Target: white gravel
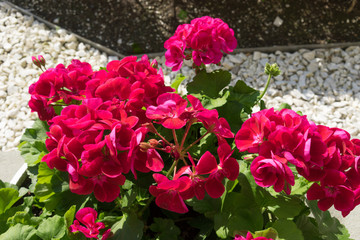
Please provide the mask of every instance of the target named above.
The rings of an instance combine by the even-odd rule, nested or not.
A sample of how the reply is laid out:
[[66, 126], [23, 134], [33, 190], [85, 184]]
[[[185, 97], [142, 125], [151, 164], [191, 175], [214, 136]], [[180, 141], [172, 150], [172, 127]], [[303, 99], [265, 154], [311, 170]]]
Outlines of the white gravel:
[[[303, 49], [292, 53], [278, 51], [270, 54], [256, 52], [249, 54], [241, 53], [227, 56], [223, 61], [223, 66], [232, 72], [234, 81], [239, 79], [243, 80], [253, 87], [262, 90], [266, 82], [267, 77], [263, 72], [266, 63], [278, 63], [283, 73], [274, 79], [264, 99], [268, 107], [278, 108], [284, 102], [290, 104], [295, 111], [300, 111], [316, 123], [334, 127], [344, 128], [354, 137], [359, 137], [360, 126], [357, 122], [360, 117], [360, 83], [359, 79], [360, 61], [360, 47], [350, 47], [346, 49], [327, 49], [307, 50]], [[24, 129], [31, 126], [36, 117], [36, 113], [31, 113], [27, 105], [29, 100], [28, 87], [37, 80], [41, 72], [32, 64], [31, 56], [43, 55], [47, 62], [47, 67], [55, 67], [59, 62], [68, 65], [73, 58], [89, 62], [95, 70], [117, 57], [108, 56], [98, 50], [77, 41], [76, 37], [62, 29], [50, 30], [42, 24], [7, 7], [0, 2], [0, 150], [4, 151], [16, 148]], [[171, 72], [164, 64], [164, 56], [158, 59], [168, 82], [175, 77], [176, 73]], [[193, 75], [192, 71], [188, 65], [181, 70], [184, 75]]]

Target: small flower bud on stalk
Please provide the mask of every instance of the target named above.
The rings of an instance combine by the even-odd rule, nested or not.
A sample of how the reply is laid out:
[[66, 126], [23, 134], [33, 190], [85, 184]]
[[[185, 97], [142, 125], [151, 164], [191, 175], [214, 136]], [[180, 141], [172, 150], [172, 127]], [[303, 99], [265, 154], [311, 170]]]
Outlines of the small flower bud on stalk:
[[141, 151], [145, 152], [149, 149], [153, 147], [148, 143], [144, 142], [140, 142], [139, 146]]
[[42, 65], [45, 69], [45, 67], [46, 62], [43, 56], [42, 55], [38, 55], [38, 60], [40, 61], [41, 67]]
[[265, 69], [264, 71], [266, 75], [272, 75], [270, 76], [275, 77], [281, 74], [281, 70], [280, 72], [278, 65], [275, 63], [270, 65], [269, 63], [266, 63]]
[[151, 62], [150, 66], [151, 64], [151, 67], [156, 68], [154, 69], [158, 69], [158, 63], [156, 59], [155, 59]]
[[247, 154], [249, 155], [245, 155], [243, 158], [244, 161], [251, 161], [255, 159], [258, 155], [256, 154]]
[[41, 64], [39, 60], [34, 56], [32, 56], [32, 60], [33, 64], [37, 66], [39, 68], [41, 68]]
[[159, 145], [159, 141], [155, 139], [150, 139], [149, 142], [150, 146], [153, 147], [153, 148], [158, 146]]
[[42, 55], [38, 55], [37, 59], [35, 56], [32, 56], [32, 62], [39, 68], [43, 71], [42, 66], [44, 69], [45, 70], [46, 70], [45, 66], [46, 62], [43, 56]]

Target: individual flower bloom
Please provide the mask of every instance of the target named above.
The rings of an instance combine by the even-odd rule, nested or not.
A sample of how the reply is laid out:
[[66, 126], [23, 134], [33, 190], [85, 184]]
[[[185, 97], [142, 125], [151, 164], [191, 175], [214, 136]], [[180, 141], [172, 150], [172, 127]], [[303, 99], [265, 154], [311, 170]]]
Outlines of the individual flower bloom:
[[223, 20], [217, 19], [216, 20], [216, 21], [220, 21], [216, 28], [217, 42], [219, 42], [222, 51], [226, 53], [232, 52], [236, 47], [237, 45], [237, 41], [235, 37], [234, 36], [234, 31], [225, 23], [221, 21]]
[[252, 232], [248, 232], [246, 236], [247, 237], [244, 237], [240, 235], [237, 234], [237, 236], [236, 234], [234, 240], [273, 240], [272, 238], [260, 237], [258, 237], [254, 238], [252, 234], [250, 233]]
[[221, 51], [216, 51], [212, 49], [208, 49], [206, 52], [200, 50], [198, 51], [194, 50], [192, 53], [193, 58], [195, 65], [200, 66], [202, 65], [200, 64], [211, 64], [211, 63], [215, 64], [219, 63], [222, 57], [223, 57], [223, 53], [219, 52]]
[[159, 120], [159, 123], [163, 125], [165, 128], [174, 129], [179, 129], [186, 125], [186, 119], [183, 119], [182, 113], [183, 114], [187, 105], [187, 101], [177, 94], [173, 93], [164, 93], [157, 98], [157, 106], [149, 106], [146, 111], [146, 116], [150, 119]]
[[360, 205], [360, 188], [356, 188], [354, 191], [354, 203], [353, 208], [350, 209], [345, 211], [342, 211], [342, 216], [345, 217], [357, 206]]
[[111, 202], [113, 201], [119, 196], [120, 192], [120, 186], [124, 184], [126, 179], [123, 175], [121, 175], [114, 177], [109, 177], [105, 175], [101, 174], [91, 179], [94, 183], [94, 194], [97, 200], [101, 202]]
[[255, 181], [259, 186], [264, 187], [268, 187], [273, 186], [276, 192], [280, 192], [284, 190], [286, 194], [290, 194], [291, 190], [291, 186], [295, 184], [294, 180], [294, 176], [291, 170], [287, 165], [287, 160], [278, 156], [274, 155], [273, 154], [272, 158], [266, 158], [262, 156], [256, 157], [251, 164], [250, 169]]
[[217, 170], [218, 166], [216, 159], [211, 153], [207, 151], [199, 160], [195, 166], [195, 164], [189, 152], [188, 156], [192, 166], [184, 166], [178, 171], [174, 177], [176, 179], [183, 175], [188, 175], [191, 180], [191, 185], [188, 190], [181, 193], [181, 196], [185, 199], [190, 199], [195, 196], [196, 196], [198, 200], [202, 200], [205, 196], [205, 188], [206, 178], [200, 175], [205, 175]]
[[[97, 217], [98, 213], [94, 209], [89, 207], [86, 207], [81, 209], [76, 213], [74, 222], [69, 228], [70, 232], [76, 232], [80, 231], [81, 232], [88, 238], [93, 238], [98, 239], [98, 237], [100, 229], [101, 229], [105, 228], [105, 224], [101, 222], [96, 222]], [[106, 238], [109, 234], [111, 233], [106, 233]]]
[[115, 77], [117, 78], [111, 78], [107, 80], [97, 87], [96, 91], [95, 92], [95, 97], [99, 97], [103, 99], [104, 101], [108, 100], [112, 100], [113, 98], [117, 98], [121, 100], [125, 100], [129, 98], [130, 90], [131, 85], [128, 79], [120, 77]]
[[280, 117], [281, 117], [281, 125], [285, 127], [290, 129], [299, 131], [303, 133], [312, 125], [312, 123], [308, 121], [307, 117], [306, 116], [302, 116], [290, 109], [283, 109], [275, 113]]
[[231, 131], [230, 126], [225, 118], [219, 118], [218, 113], [216, 109], [208, 110], [204, 109], [206, 110], [199, 112], [196, 116], [200, 122], [202, 122], [204, 126], [209, 132], [213, 133], [219, 137], [224, 138], [232, 138], [235, 136], [234, 135]]
[[[222, 181], [225, 177], [232, 181], [233, 181], [238, 177], [239, 173], [239, 165], [235, 158], [231, 157], [233, 151], [230, 146], [225, 140], [220, 138], [219, 145], [217, 150], [220, 162], [215, 169], [210, 170], [214, 164], [209, 164], [209, 166], [204, 166], [204, 164], [200, 165], [203, 166], [198, 170], [201, 175], [203, 171], [206, 172], [211, 171], [210, 175], [206, 180], [205, 186], [206, 190], [210, 197], [217, 198], [221, 196], [225, 190], [225, 188]], [[204, 157], [203, 162], [214, 162], [215, 157], [211, 153], [207, 152], [201, 157]]]
[[32, 84], [29, 88], [29, 92], [31, 95], [36, 94], [40, 95], [49, 99], [54, 97], [56, 95], [57, 91], [61, 89], [63, 87], [65, 79], [67, 78], [67, 74], [68, 72], [66, 69], [63, 64], [59, 64], [54, 68], [50, 68], [41, 74], [38, 81]]
[[355, 196], [353, 191], [348, 187], [344, 185], [346, 181], [346, 176], [343, 172], [331, 169], [327, 170], [323, 170], [327, 172], [326, 173], [325, 177], [321, 180], [320, 185], [318, 183], [314, 183], [307, 192], [307, 198], [310, 200], [318, 200], [318, 206], [320, 210], [325, 211], [334, 205], [335, 209], [342, 211], [347, 211], [353, 209], [354, 205]]
[[154, 185], [150, 186], [149, 190], [152, 195], [156, 197], [155, 202], [157, 206], [164, 209], [178, 213], [184, 213], [188, 212], [188, 208], [186, 206], [182, 197], [181, 198], [181, 193], [187, 190], [191, 185], [191, 181], [188, 176], [183, 176], [179, 178], [174, 180], [170, 180], [165, 176], [161, 174], [153, 174], [153, 178], [156, 180], [157, 186]]
[[255, 113], [248, 119], [243, 123], [240, 129], [235, 136], [235, 143], [240, 152], [247, 151], [250, 153], [259, 153], [260, 146], [274, 129], [273, 122], [268, 119], [274, 115], [274, 111], [271, 107], [271, 109], [265, 109]]
[[31, 112], [37, 112], [39, 119], [43, 121], [50, 121], [54, 116], [55, 118], [56, 114], [54, 109], [52, 106], [48, 105], [48, 101], [45, 98], [38, 95], [31, 95], [31, 98], [28, 104], [31, 110]]
[[167, 45], [171, 45], [171, 39], [175, 39], [176, 40], [180, 39], [180, 40], [184, 41], [187, 47], [186, 48], [190, 47], [191, 39], [193, 32], [194, 26], [190, 24], [183, 24], [178, 26], [173, 37], [172, 37], [165, 42], [164, 46], [167, 50]]
[[172, 71], [178, 71], [181, 67], [185, 58], [184, 51], [184, 45], [182, 41], [176, 41], [178, 42], [174, 42], [169, 46], [168, 46], [167, 50], [165, 53], [165, 65], [169, 67], [172, 67]]
[[141, 127], [137, 129], [136, 129], [132, 138], [130, 142], [130, 148], [128, 154], [128, 159], [130, 164], [130, 168], [136, 180], [137, 176], [136, 171], [144, 172], [148, 172], [151, 170], [146, 166], [150, 164], [146, 164], [147, 158], [147, 153], [140, 150], [140, 143], [144, 141], [145, 137], [149, 130], [145, 127]]
[[203, 29], [199, 29], [196, 33], [193, 34], [191, 39], [191, 43], [190, 47], [195, 50], [199, 50], [206, 51], [211, 47], [213, 41], [212, 30], [211, 28], [205, 28], [207, 29], [201, 28]]

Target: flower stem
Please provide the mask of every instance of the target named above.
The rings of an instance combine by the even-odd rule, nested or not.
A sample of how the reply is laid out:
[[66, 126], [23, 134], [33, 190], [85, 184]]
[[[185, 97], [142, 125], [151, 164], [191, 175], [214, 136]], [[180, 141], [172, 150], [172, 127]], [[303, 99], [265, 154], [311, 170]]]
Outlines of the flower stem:
[[175, 145], [177, 149], [179, 148], [179, 144], [175, 130], [176, 129], [172, 129], [173, 137], [174, 137]]
[[152, 127], [152, 129], [156, 135], [158, 135], [166, 144], [171, 145], [162, 135], [158, 132], [153, 124], [154, 123], [151, 123]]
[[208, 134], [211, 132], [208, 131], [198, 139], [191, 144], [185, 149], [181, 152], [186, 153], [186, 151], [192, 147], [196, 144]]
[[187, 135], [192, 124], [192, 121], [188, 121], [184, 135], [182, 139], [179, 151], [181, 152], [186, 139]]
[[271, 78], [272, 78], [272, 75], [270, 74], [269, 73], [268, 77], [265, 87], [260, 96], [259, 96], [257, 101], [255, 105], [259, 103], [262, 98], [265, 94], [269, 86]]

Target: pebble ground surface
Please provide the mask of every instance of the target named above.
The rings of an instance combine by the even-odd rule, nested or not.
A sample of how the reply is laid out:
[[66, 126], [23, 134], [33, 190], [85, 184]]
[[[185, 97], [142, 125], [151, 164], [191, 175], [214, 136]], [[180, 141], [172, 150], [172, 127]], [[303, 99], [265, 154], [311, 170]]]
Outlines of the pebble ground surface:
[[[300, 111], [315, 123], [335, 127], [343, 128], [349, 132], [354, 139], [360, 136], [360, 126], [357, 121], [360, 117], [360, 47], [355, 47], [310, 50], [304, 49], [294, 52], [284, 52], [264, 53], [258, 52], [227, 55], [222, 62], [222, 66], [232, 73], [233, 84], [239, 78], [254, 88], [262, 90], [265, 85], [267, 77], [264, 73], [264, 67], [266, 63], [278, 63], [283, 74], [273, 79], [269, 89], [264, 99], [267, 106], [277, 108], [283, 103], [289, 103], [295, 111]], [[90, 46], [78, 41], [74, 35], [62, 29], [49, 29], [43, 24], [0, 3], [0, 150], [4, 151], [16, 148], [25, 128], [32, 126], [36, 114], [30, 112], [28, 105], [29, 98], [28, 87], [37, 80], [41, 71], [32, 64], [31, 56], [43, 55], [47, 63], [47, 67], [55, 67], [58, 63], [62, 63], [66, 66], [74, 59], [89, 62], [95, 71], [117, 57], [109, 56]], [[156, 57], [165, 74], [165, 81], [170, 83], [178, 72], [173, 72], [164, 65], [164, 57]], [[190, 63], [185, 62], [181, 72], [189, 78], [195, 74], [190, 67]], [[211, 71], [212, 66], [207, 70]]]

